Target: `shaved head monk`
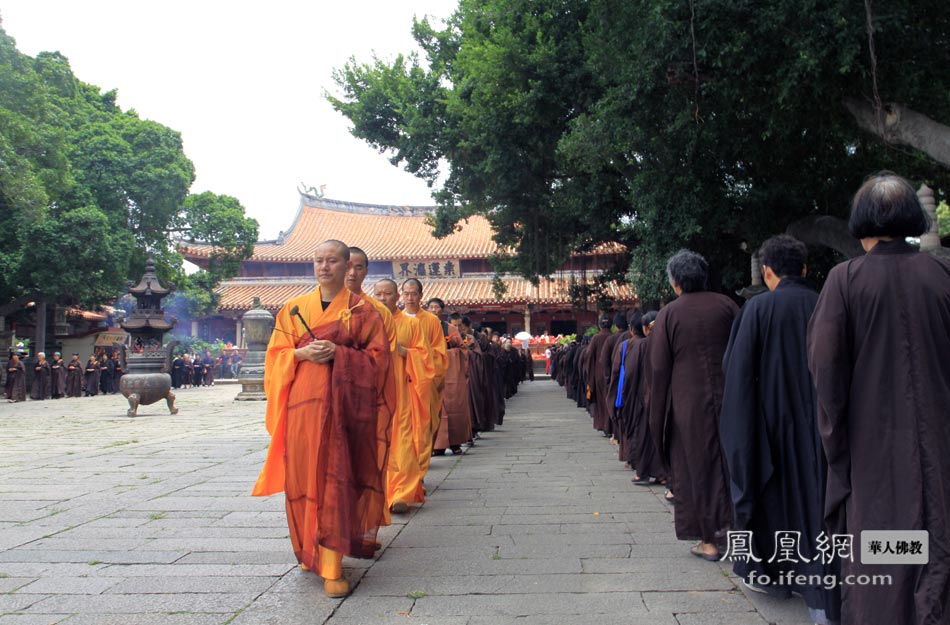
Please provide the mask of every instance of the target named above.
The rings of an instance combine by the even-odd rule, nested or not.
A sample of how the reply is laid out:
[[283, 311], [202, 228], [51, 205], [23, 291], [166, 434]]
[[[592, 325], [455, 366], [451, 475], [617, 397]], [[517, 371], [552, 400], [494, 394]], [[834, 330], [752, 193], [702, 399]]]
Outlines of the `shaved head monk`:
[[422, 308], [422, 284], [418, 279], [410, 278], [402, 283], [401, 293], [405, 308], [404, 313], [419, 320], [422, 331], [432, 349], [434, 370], [433, 390], [430, 408], [431, 430], [428, 450], [420, 458], [420, 464], [424, 472], [427, 471], [431, 460], [432, 444], [440, 426], [443, 393], [446, 373], [448, 365], [447, 347], [441, 323], [438, 317]]
[[342, 557], [371, 558], [376, 548], [376, 530], [384, 522], [385, 500], [384, 476], [390, 419], [395, 399], [392, 385], [390, 344], [378, 310], [343, 285], [350, 265], [350, 249], [340, 241], [328, 240], [317, 246], [313, 258], [318, 287], [310, 293], [289, 300], [278, 313], [265, 359], [266, 427], [272, 438], [267, 457], [252, 494], [260, 496], [284, 491], [291, 542], [301, 567], [323, 576], [325, 592], [333, 598], [347, 595], [350, 587], [342, 572]]
[[431, 443], [431, 423], [430, 410], [433, 378], [435, 374], [431, 350], [418, 320], [406, 314], [397, 307], [400, 295], [396, 283], [388, 278], [377, 283], [374, 288], [375, 297], [390, 310], [395, 322], [397, 339], [397, 351], [393, 361], [396, 384], [396, 409], [392, 423], [387, 474], [387, 503], [393, 513], [401, 514], [408, 511], [410, 505], [424, 503], [424, 492], [422, 483], [425, 473], [419, 461], [420, 457], [429, 454]]

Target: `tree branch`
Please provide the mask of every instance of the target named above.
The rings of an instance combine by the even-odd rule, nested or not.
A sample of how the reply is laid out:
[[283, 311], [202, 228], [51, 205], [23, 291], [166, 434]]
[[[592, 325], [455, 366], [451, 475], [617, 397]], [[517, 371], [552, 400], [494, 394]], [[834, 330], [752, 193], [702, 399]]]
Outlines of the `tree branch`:
[[939, 123], [923, 114], [893, 102], [884, 105], [883, 129], [879, 122], [873, 106], [865, 101], [855, 98], [846, 98], [843, 104], [856, 120], [859, 127], [879, 137], [887, 143], [909, 146], [925, 153], [944, 167], [950, 169], [950, 126]]

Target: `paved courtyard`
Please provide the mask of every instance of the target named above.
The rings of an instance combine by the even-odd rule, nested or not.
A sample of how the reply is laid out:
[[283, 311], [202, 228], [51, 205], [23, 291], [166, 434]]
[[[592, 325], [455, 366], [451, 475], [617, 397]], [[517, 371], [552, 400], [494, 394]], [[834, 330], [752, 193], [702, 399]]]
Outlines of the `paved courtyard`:
[[375, 561], [345, 560], [345, 572], [356, 588], [344, 601], [325, 598], [320, 579], [295, 567], [285, 522], [282, 496], [255, 499], [249, 496], [268, 442], [263, 426], [263, 403], [231, 401], [240, 387], [227, 385], [181, 391], [178, 416], [168, 415], [163, 403], [140, 408], [138, 419], [125, 417], [125, 399], [115, 396], [0, 405], [0, 625], [160, 625], [374, 624], [484, 625], [492, 624], [637, 625], [800, 625], [810, 622], [800, 600], [778, 602], [740, 589], [726, 566], [694, 559], [673, 534], [671, 511], [658, 488], [633, 486], [609, 442], [594, 433], [585, 412], [574, 407], [552, 381], [527, 382], [509, 404], [504, 427], [485, 436], [462, 456], [435, 457], [426, 483], [431, 494], [426, 505], [380, 532], [385, 546]]

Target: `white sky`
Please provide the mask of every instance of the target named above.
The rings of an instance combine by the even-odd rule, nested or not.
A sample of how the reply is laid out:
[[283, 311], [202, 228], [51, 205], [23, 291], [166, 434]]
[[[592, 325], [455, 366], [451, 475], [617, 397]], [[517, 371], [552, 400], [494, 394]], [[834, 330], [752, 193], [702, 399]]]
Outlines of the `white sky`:
[[298, 207], [298, 183], [317, 187], [325, 183], [328, 198], [367, 203], [433, 205], [426, 183], [392, 165], [367, 144], [349, 134], [349, 121], [334, 111], [322, 96], [324, 89], [337, 92], [330, 73], [354, 55], [359, 62], [370, 62], [373, 51], [385, 60], [416, 49], [410, 32], [413, 15], [447, 18], [457, 6], [456, 0], [237, 1], [203, 0], [0, 0], [0, 17], [5, 31], [17, 41], [18, 50], [34, 57], [39, 51], [59, 51], [68, 58], [77, 78], [106, 90], [117, 88], [119, 105], [182, 133], [185, 152], [197, 167], [192, 192], [212, 191], [237, 197], [260, 224], [260, 238], [272, 238], [289, 227]]

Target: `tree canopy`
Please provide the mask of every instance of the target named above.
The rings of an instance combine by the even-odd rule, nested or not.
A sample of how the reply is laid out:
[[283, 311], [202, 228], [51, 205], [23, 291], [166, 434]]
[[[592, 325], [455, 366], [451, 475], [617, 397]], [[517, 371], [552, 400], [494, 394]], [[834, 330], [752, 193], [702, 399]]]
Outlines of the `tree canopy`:
[[[941, 52], [950, 45], [950, 4], [936, 0], [897, 0], [872, 13], [870, 3], [780, 0], [769, 4], [730, 0], [627, 2], [620, 0], [463, 0], [441, 29], [422, 19], [411, 26], [422, 53], [360, 63], [354, 59], [334, 74], [341, 93], [327, 97], [353, 124], [353, 134], [392, 156], [391, 161], [434, 185], [445, 168], [444, 184], [433, 193], [439, 207], [435, 220], [437, 236], [451, 232], [459, 220], [478, 212], [492, 221], [499, 244], [514, 246], [518, 255], [506, 266], [531, 278], [551, 274], [572, 253], [610, 240], [630, 248], [630, 276], [643, 300], [668, 296], [664, 267], [667, 256], [684, 246], [708, 257], [718, 288], [734, 290], [748, 283], [749, 251], [792, 224], [824, 215], [846, 217], [849, 199], [866, 175], [886, 168], [933, 188], [941, 199], [950, 187], [949, 165], [930, 141], [915, 141], [906, 125], [912, 122], [950, 142], [950, 81]], [[810, 265], [818, 278], [839, 256], [828, 248], [815, 248]]]
[[[103, 92], [97, 87], [83, 82], [74, 75], [65, 56], [43, 51], [34, 58], [17, 51], [15, 41], [0, 28], [0, 224], [5, 236], [0, 239], [0, 304], [26, 292], [38, 292], [49, 300], [64, 304], [91, 306], [104, 303], [125, 291], [125, 281], [142, 272], [147, 252], [154, 255], [161, 278], [187, 288], [193, 283], [203, 288], [235, 272], [239, 260], [250, 255], [257, 232], [257, 222], [244, 217], [244, 209], [234, 198], [206, 193], [191, 197], [188, 193], [195, 176], [193, 164], [184, 153], [179, 133], [157, 122], [140, 118], [134, 110], [123, 111], [116, 104], [116, 91]], [[215, 245], [222, 251], [209, 269], [210, 279], [183, 276], [182, 259], [174, 247], [178, 240], [197, 238]]]

